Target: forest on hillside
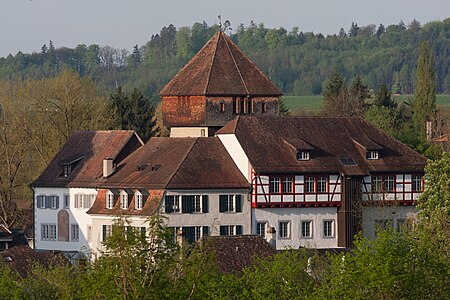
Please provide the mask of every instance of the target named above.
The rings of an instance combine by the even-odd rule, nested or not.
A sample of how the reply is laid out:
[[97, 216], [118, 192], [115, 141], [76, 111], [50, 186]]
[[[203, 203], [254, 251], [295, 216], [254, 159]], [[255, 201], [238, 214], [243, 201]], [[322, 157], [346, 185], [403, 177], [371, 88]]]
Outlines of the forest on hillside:
[[[324, 81], [337, 71], [350, 83], [357, 75], [372, 89], [378, 89], [383, 83], [395, 94], [414, 94], [416, 85], [417, 49], [420, 42], [425, 41], [430, 43], [435, 60], [436, 90], [438, 94], [450, 93], [449, 59], [450, 31], [450, 17], [442, 21], [435, 21], [422, 25], [414, 19], [408, 25], [403, 22], [387, 26], [382, 24], [361, 26], [353, 22], [348, 29], [341, 28], [337, 34], [326, 36], [320, 33], [303, 32], [298, 27], [287, 30], [283, 28], [267, 28], [262, 24], [251, 22], [247, 27], [242, 24], [235, 26], [226, 21], [222, 28], [232, 39], [276, 84], [287, 95], [321, 95]], [[15, 55], [0, 58], [0, 79], [40, 79], [54, 76], [67, 68], [74, 69], [80, 76], [92, 78], [105, 94], [111, 94], [119, 85], [126, 90], [137, 88], [154, 101], [158, 101], [157, 93], [176, 73], [206, 42], [218, 29], [218, 25], [210, 25], [203, 22], [187, 27], [176, 28], [173, 24], [162, 28], [160, 32], [152, 35], [146, 45], [134, 45], [132, 51], [94, 44], [90, 45], [81, 44], [74, 48], [56, 47], [52, 41], [41, 47], [39, 51], [30, 54], [19, 52]]]

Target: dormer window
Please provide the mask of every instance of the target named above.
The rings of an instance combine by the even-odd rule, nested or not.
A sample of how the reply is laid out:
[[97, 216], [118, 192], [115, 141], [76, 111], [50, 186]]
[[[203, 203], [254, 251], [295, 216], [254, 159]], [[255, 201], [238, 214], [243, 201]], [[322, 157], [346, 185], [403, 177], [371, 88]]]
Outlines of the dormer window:
[[143, 208], [143, 195], [138, 191], [136, 191], [135, 194], [135, 209], [138, 210], [142, 210]]
[[375, 150], [371, 150], [367, 151], [367, 159], [370, 160], [375, 160], [379, 159], [379, 151]]
[[71, 174], [72, 170], [72, 166], [70, 165], [64, 165], [63, 168], [63, 177], [67, 177]]
[[126, 210], [124, 209], [128, 209], [128, 195], [125, 191], [121, 191], [120, 196], [120, 205], [121, 209]]
[[224, 102], [220, 102], [220, 112], [225, 112], [225, 106]]
[[300, 161], [305, 161], [310, 159], [310, 155], [309, 151], [305, 150], [298, 150], [297, 153], [297, 160]]
[[106, 194], [106, 209], [113, 209], [114, 205], [114, 194], [110, 191], [109, 190]]
[[67, 178], [72, 172], [75, 168], [78, 163], [84, 157], [82, 156], [73, 156], [75, 157], [70, 157], [61, 161], [60, 162], [59, 164], [62, 168], [62, 172], [61, 170], [60, 177], [62, 177]]

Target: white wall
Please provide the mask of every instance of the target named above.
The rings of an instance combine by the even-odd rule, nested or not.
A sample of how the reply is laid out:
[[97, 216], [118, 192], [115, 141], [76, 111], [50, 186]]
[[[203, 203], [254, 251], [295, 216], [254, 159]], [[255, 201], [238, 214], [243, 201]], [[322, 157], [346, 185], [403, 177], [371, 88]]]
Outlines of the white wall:
[[251, 182], [251, 166], [249, 160], [240, 144], [238, 140], [234, 134], [218, 134], [217, 136], [220, 140], [237, 166], [238, 168], [248, 181]]
[[[89, 252], [90, 248], [90, 244], [88, 241], [88, 226], [91, 226], [91, 217], [86, 213], [88, 209], [86, 208], [75, 208], [74, 201], [74, 194], [97, 194], [96, 189], [66, 188], [52, 188], [34, 187], [35, 195], [34, 201], [35, 213], [35, 231], [35, 248], [43, 250], [77, 251]], [[41, 224], [55, 224], [57, 227], [57, 215], [60, 210], [66, 210], [69, 215], [69, 241], [43, 241], [41, 238]], [[54, 195], [59, 196], [59, 209], [45, 209], [37, 208], [37, 195]], [[79, 241], [70, 241], [70, 236], [71, 224], [79, 224]], [[64, 194], [70, 194], [70, 207], [67, 209], [64, 208]]]
[[170, 137], [203, 137], [208, 136], [208, 127], [171, 127], [170, 130]]
[[[166, 195], [208, 195], [209, 203], [209, 213], [176, 213], [164, 214], [167, 218], [166, 225], [170, 227], [189, 226], [210, 226], [210, 235], [218, 235], [220, 226], [223, 225], [243, 225], [243, 234], [250, 234], [251, 232], [250, 212], [251, 208], [251, 204], [248, 195], [248, 190], [194, 190], [184, 191], [180, 190], [167, 191]], [[242, 198], [242, 212], [219, 212], [219, 195], [229, 195], [231, 194], [240, 194]], [[161, 212], [164, 213], [164, 199], [161, 208]]]
[[374, 238], [375, 236], [376, 228], [375, 224], [376, 220], [389, 220], [394, 229], [397, 229], [399, 219], [400, 220], [412, 220], [416, 218], [416, 210], [414, 206], [388, 206], [370, 207], [364, 206], [362, 209], [362, 224], [363, 236], [369, 238]]
[[[267, 227], [274, 227], [276, 231], [276, 236], [266, 232], [266, 238], [269, 242], [271, 238], [276, 238], [276, 249], [283, 249], [290, 247], [296, 249], [300, 247], [317, 248], [337, 248], [337, 207], [321, 207], [295, 208], [261, 208], [253, 209], [253, 233], [256, 234], [256, 222], [267, 222]], [[279, 233], [279, 221], [290, 221], [290, 238], [280, 238]], [[312, 238], [303, 238], [301, 235], [301, 221], [312, 221]], [[334, 237], [323, 237], [323, 220], [333, 220], [334, 230]]]

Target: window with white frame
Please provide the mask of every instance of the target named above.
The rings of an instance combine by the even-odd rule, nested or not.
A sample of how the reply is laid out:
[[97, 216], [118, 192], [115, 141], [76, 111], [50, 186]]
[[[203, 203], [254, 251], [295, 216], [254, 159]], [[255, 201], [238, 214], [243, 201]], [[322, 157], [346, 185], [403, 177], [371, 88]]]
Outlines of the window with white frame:
[[279, 230], [279, 237], [285, 239], [290, 238], [290, 222], [288, 221], [280, 221], [279, 224], [278, 228]]
[[315, 178], [313, 177], [305, 177], [305, 193], [314, 193], [315, 191]]
[[165, 213], [180, 213], [181, 211], [181, 206], [180, 195], [166, 195], [165, 198]]
[[77, 224], [71, 224], [71, 241], [79, 241], [79, 225]]
[[92, 205], [95, 200], [96, 195], [94, 194], [75, 194], [74, 197], [74, 206], [75, 208], [84, 209], [89, 209]]
[[142, 210], [143, 208], [143, 196], [140, 192], [136, 192], [135, 195], [135, 209], [138, 210]]
[[37, 198], [37, 208], [46, 208], [45, 196], [43, 195], [37, 195], [36, 200]]
[[382, 187], [383, 185], [382, 180], [382, 176], [372, 176], [371, 186], [372, 190], [372, 192], [382, 192]]
[[334, 221], [332, 220], [326, 220], [324, 221], [323, 222], [323, 236], [326, 237], [334, 237]]
[[237, 235], [241, 235], [243, 232], [243, 226], [241, 225], [221, 225], [220, 228], [220, 235], [224, 236]]
[[311, 159], [310, 158], [310, 156], [309, 151], [303, 150], [298, 150], [297, 153], [297, 160], [302, 161]]
[[317, 193], [326, 193], [327, 191], [327, 178], [325, 177], [317, 177]]
[[242, 196], [238, 194], [237, 195], [231, 194], [233, 195], [219, 195], [219, 212], [223, 213], [224, 212], [242, 212]]
[[256, 227], [256, 234], [264, 238], [265, 238], [266, 232], [266, 224], [268, 223], [264, 222], [257, 222]]
[[63, 198], [64, 200], [64, 207], [65, 209], [69, 209], [70, 207], [70, 195], [68, 194], [64, 194]]
[[123, 210], [128, 209], [128, 195], [125, 191], [121, 191], [120, 194], [120, 208]]
[[108, 191], [107, 190], [106, 197], [106, 209], [113, 209], [115, 203], [114, 198], [114, 194], [112, 192]]
[[108, 237], [112, 235], [112, 225], [102, 225], [102, 241], [105, 242]]
[[280, 191], [280, 178], [278, 177], [270, 177], [269, 180], [269, 192], [272, 193], [279, 193]]
[[282, 179], [282, 192], [285, 193], [292, 193], [293, 181], [293, 177], [286, 177]]
[[370, 160], [375, 160], [379, 159], [379, 151], [375, 150], [371, 150], [367, 151], [367, 159]]
[[420, 175], [413, 175], [412, 178], [412, 191], [415, 192], [419, 192], [423, 191], [423, 183], [422, 176]]
[[41, 224], [41, 240], [48, 241], [56, 241], [57, 239], [57, 233], [56, 224]]
[[311, 238], [312, 236], [312, 221], [302, 221], [301, 224], [301, 237], [304, 238]]
[[53, 195], [39, 195], [36, 197], [37, 201], [37, 208], [46, 209], [58, 209], [59, 207], [59, 196]]
[[394, 176], [385, 176], [384, 179], [384, 191], [387, 192], [393, 192], [394, 190]]

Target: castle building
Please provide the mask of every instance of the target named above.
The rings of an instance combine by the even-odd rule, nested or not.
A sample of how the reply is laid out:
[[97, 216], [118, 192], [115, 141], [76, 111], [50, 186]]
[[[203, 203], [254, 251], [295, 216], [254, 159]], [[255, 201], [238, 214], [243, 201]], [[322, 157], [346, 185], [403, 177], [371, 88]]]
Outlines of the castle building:
[[164, 126], [170, 127], [170, 136], [174, 137], [193, 136], [191, 137], [213, 136], [215, 132], [238, 115], [253, 115], [257, 116], [272, 115], [279, 115], [279, 99], [282, 94], [279, 90], [265, 75], [220, 29], [206, 44], [175, 76], [161, 91], [163, 107], [163, 120]]
[[[78, 133], [71, 137], [42, 175], [32, 185], [35, 193], [35, 244], [38, 249], [100, 253], [117, 215], [126, 215], [131, 225], [145, 232], [148, 218], [155, 213], [164, 214], [167, 226], [187, 242], [194, 242], [204, 235], [232, 235], [251, 234], [260, 235], [278, 249], [308, 247], [323, 249], [351, 247], [356, 233], [362, 230], [364, 236], [375, 237], [377, 227], [393, 226], [400, 230], [415, 211], [415, 203], [423, 189], [423, 172], [426, 161], [424, 157], [377, 128], [360, 118], [278, 117], [281, 93], [256, 66], [223, 32], [218, 31], [182, 70], [161, 90], [164, 125], [170, 127], [170, 138], [152, 138], [145, 146], [134, 133], [121, 131]], [[117, 145], [108, 144], [108, 138], [117, 139]]]

